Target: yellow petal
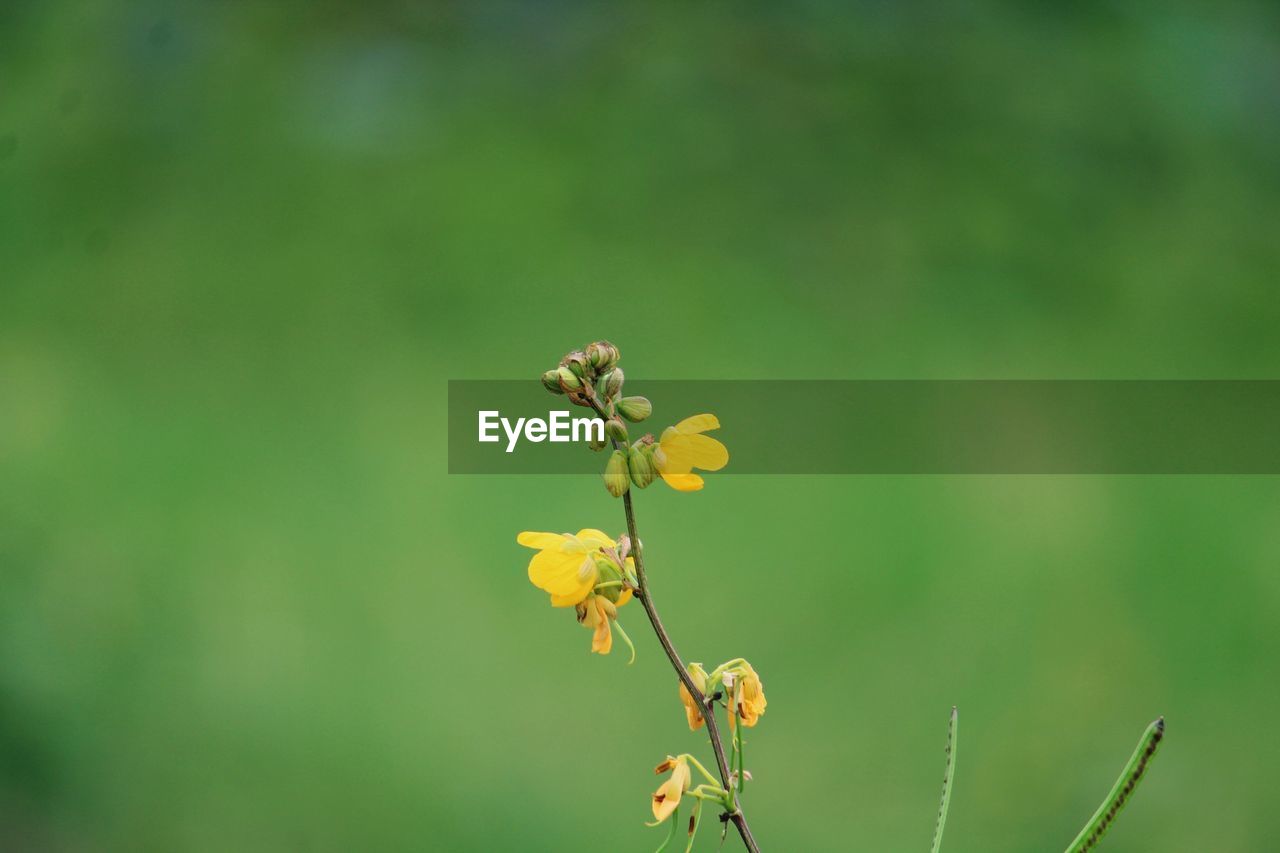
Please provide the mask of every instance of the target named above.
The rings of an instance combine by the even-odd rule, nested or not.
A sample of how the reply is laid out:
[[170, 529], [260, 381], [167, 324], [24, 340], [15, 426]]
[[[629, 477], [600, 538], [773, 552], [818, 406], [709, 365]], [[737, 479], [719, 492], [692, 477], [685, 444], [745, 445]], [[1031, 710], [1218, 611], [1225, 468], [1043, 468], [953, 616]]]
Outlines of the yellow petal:
[[590, 588], [585, 586], [580, 590], [576, 590], [572, 593], [560, 595], [556, 594], [551, 594], [551, 605], [554, 607], [568, 607], [576, 605], [585, 599], [590, 592]]
[[589, 528], [580, 530], [575, 537], [592, 551], [602, 547], [606, 547], [611, 548], [616, 547], [616, 542], [610, 538], [600, 530]]
[[632, 599], [632, 589], [626, 588], [620, 594], [615, 606], [620, 607], [624, 605]]
[[683, 682], [679, 682], [679, 692], [680, 698], [685, 708], [688, 722], [691, 731], [696, 731], [704, 725], [704, 720], [698, 704], [693, 698], [685, 686]]
[[689, 444], [689, 453], [694, 467], [710, 471], [714, 471], [723, 468], [730, 458], [726, 447], [716, 439], [702, 435], [687, 436]]
[[612, 643], [612, 637], [610, 628], [609, 619], [601, 615], [598, 622], [596, 623], [592, 641], [592, 652], [602, 654], [609, 654]]
[[518, 534], [517, 540], [518, 544], [535, 549], [559, 549], [566, 538], [563, 534], [525, 531]]
[[682, 791], [688, 790], [691, 780], [691, 771], [687, 762], [683, 760], [677, 764], [672, 773], [671, 781], [679, 785]]
[[663, 472], [662, 476], [665, 482], [677, 491], [686, 492], [696, 491], [702, 489], [704, 485], [704, 479], [698, 475], [690, 473], [676, 474], [670, 474]]
[[679, 432], [689, 435], [720, 428], [720, 423], [715, 415], [709, 413], [691, 416], [676, 424], [675, 429]]
[[566, 595], [575, 594], [584, 587], [589, 590], [595, 584], [598, 574], [594, 562], [580, 554], [567, 554], [556, 551], [544, 550], [534, 555], [529, 564], [528, 573], [530, 581], [536, 586], [554, 595]]
[[669, 473], [680, 474], [687, 473], [693, 468], [693, 449], [688, 436], [684, 436], [677, 433], [672, 434], [663, 438], [660, 444], [661, 454], [655, 454], [655, 460], [660, 473]]
[[660, 822], [668, 818], [678, 807], [683, 792], [681, 786], [675, 781], [673, 773], [673, 778], [669, 779], [660, 786], [653, 796], [652, 808], [655, 819]]

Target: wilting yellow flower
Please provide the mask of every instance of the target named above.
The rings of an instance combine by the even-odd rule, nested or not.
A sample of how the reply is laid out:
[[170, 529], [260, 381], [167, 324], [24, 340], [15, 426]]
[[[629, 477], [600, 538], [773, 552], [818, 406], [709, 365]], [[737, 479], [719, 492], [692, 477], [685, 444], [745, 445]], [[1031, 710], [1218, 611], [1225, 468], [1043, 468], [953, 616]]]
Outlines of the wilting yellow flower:
[[652, 797], [652, 809], [656, 822], [663, 822], [676, 810], [685, 791], [690, 788], [691, 774], [686, 758], [668, 756], [666, 760], [655, 768], [655, 773], [659, 774], [670, 771], [672, 775], [662, 783]]
[[576, 606], [590, 595], [599, 577], [595, 555], [603, 548], [615, 548], [616, 542], [597, 529], [582, 529], [576, 535], [526, 531], [518, 535], [517, 542], [521, 545], [539, 550], [529, 562], [528, 572], [531, 582], [551, 595], [551, 605], [558, 607]]
[[[704, 725], [704, 720], [701, 707], [688, 690], [683, 681], [679, 681], [679, 694], [686, 711], [689, 726], [692, 731], [696, 731]], [[705, 693], [707, 679], [707, 675], [700, 663], [690, 663], [687, 668], [689, 675], [699, 691]]]
[[728, 462], [729, 454], [722, 442], [701, 433], [720, 428], [720, 423], [713, 414], [701, 414], [687, 418], [674, 426], [663, 431], [654, 458], [661, 476], [674, 489], [687, 492], [699, 490], [705, 485], [701, 476], [691, 473], [694, 467], [709, 471], [719, 470]]
[[610, 654], [612, 643], [611, 620], [616, 620], [618, 607], [630, 599], [630, 590], [627, 590], [616, 605], [602, 595], [590, 595], [582, 602], [576, 605], [577, 620], [586, 627], [593, 629], [592, 652], [602, 654]]
[[729, 718], [731, 729], [735, 724], [735, 719], [740, 718], [744, 726], [753, 727], [765, 712], [767, 701], [764, 694], [762, 683], [757, 673], [749, 663], [743, 661], [738, 665], [726, 672], [723, 678], [731, 699], [729, 706]]

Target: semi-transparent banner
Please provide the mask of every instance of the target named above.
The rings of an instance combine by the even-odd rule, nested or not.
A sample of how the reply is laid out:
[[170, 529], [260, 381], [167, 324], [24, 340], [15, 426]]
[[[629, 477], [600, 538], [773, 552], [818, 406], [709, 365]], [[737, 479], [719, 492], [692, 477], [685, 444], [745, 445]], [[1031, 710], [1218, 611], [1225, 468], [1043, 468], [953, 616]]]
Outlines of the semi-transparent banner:
[[[715, 413], [722, 427], [711, 434], [729, 447], [731, 459], [723, 474], [1280, 474], [1280, 381], [1036, 380], [1032, 381], [628, 380], [624, 393], [651, 399], [653, 414], [641, 423], [627, 423], [632, 440], [648, 432], [659, 438], [665, 428], [697, 413]], [[599, 430], [592, 412], [548, 392], [535, 380], [455, 380], [448, 383], [448, 450], [450, 474], [600, 473], [605, 459], [586, 444]]]

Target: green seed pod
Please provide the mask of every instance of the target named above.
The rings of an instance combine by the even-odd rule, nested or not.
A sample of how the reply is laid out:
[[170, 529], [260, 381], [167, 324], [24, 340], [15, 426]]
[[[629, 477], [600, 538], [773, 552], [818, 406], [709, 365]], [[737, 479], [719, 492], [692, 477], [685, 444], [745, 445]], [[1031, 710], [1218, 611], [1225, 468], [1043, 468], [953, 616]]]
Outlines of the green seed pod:
[[607, 436], [612, 439], [619, 442], [627, 442], [628, 434], [625, 424], [617, 418], [609, 418], [605, 424], [605, 431]]
[[607, 372], [602, 378], [602, 387], [603, 393], [606, 398], [616, 398], [620, 393], [622, 389], [624, 380], [624, 374], [621, 368], [615, 367]]
[[650, 452], [646, 447], [638, 446], [633, 446], [630, 450], [628, 457], [628, 466], [632, 481], [637, 487], [643, 489], [653, 482], [657, 475]]
[[549, 391], [554, 394], [560, 395], [565, 393], [565, 390], [561, 387], [557, 370], [553, 369], [543, 373], [541, 377], [541, 381], [544, 387]]
[[617, 404], [617, 412], [628, 420], [634, 422], [639, 422], [644, 420], [652, 414], [652, 405], [647, 398], [640, 396], [623, 397]]
[[561, 366], [556, 372], [559, 385], [562, 391], [570, 393], [580, 391], [583, 387], [581, 379], [569, 368], [565, 366]]
[[610, 457], [603, 476], [606, 488], [613, 497], [620, 497], [628, 491], [630, 482], [626, 454], [620, 450], [615, 450]]
[[597, 594], [616, 604], [623, 591], [621, 584], [616, 582], [621, 581], [622, 577], [621, 573], [611, 559], [604, 555], [597, 553], [593, 557], [598, 573], [597, 584], [616, 584], [598, 589]]

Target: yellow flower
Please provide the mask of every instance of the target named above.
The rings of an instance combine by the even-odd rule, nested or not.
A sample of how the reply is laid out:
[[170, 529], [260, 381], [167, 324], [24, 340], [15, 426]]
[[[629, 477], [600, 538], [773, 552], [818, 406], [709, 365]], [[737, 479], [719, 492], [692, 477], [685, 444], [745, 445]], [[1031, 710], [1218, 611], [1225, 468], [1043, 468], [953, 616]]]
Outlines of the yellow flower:
[[676, 425], [665, 429], [658, 443], [655, 459], [661, 476], [674, 489], [687, 492], [699, 490], [705, 485], [701, 476], [691, 473], [694, 467], [709, 471], [719, 470], [728, 462], [729, 454], [722, 442], [701, 433], [720, 428], [720, 423], [713, 414], [701, 414], [687, 418]]
[[[679, 694], [686, 711], [688, 723], [691, 731], [696, 731], [704, 725], [704, 720], [701, 708], [689, 692], [683, 681], [679, 681]], [[699, 691], [705, 693], [707, 679], [707, 675], [700, 663], [690, 663], [687, 668], [689, 675]]]
[[[623, 574], [614, 562], [617, 543], [597, 529], [582, 529], [576, 535], [524, 531], [516, 538], [519, 544], [539, 550], [530, 561], [528, 572], [531, 582], [551, 595], [551, 605], [558, 607], [576, 607], [578, 622], [593, 630], [592, 652], [608, 655], [612, 646], [611, 622], [616, 620], [618, 607], [625, 605], [632, 598], [632, 589], [623, 583]], [[626, 576], [634, 575], [634, 560], [628, 556], [624, 562]]]
[[655, 768], [655, 773], [659, 774], [670, 771], [672, 775], [662, 783], [652, 797], [652, 809], [656, 822], [665, 821], [678, 807], [683, 794], [690, 787], [691, 773], [686, 758], [668, 756], [666, 760]]
[[591, 593], [599, 577], [595, 556], [603, 548], [615, 548], [616, 542], [597, 529], [582, 529], [576, 535], [526, 531], [518, 535], [517, 542], [521, 545], [539, 550], [529, 562], [528, 572], [531, 583], [550, 594], [552, 605], [558, 607], [574, 606], [585, 600]]
[[749, 663], [743, 662], [724, 674], [724, 683], [730, 694], [729, 715], [730, 725], [733, 729], [736, 718], [741, 718], [742, 724], [747, 727], [753, 727], [765, 712], [767, 701], [764, 694], [762, 683], [757, 673]]

